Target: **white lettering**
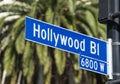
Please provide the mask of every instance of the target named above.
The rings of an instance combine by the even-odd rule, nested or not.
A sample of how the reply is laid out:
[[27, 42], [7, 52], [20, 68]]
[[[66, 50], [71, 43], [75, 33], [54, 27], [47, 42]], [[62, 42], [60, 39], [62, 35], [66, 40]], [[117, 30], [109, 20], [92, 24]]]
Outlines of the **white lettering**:
[[100, 63], [100, 70], [104, 72], [104, 64], [102, 63]]
[[76, 38], [74, 41], [74, 45], [75, 49], [79, 49], [79, 42]]
[[59, 34], [56, 35], [54, 32], [53, 34], [55, 41], [55, 46], [57, 46], [59, 37]]
[[84, 58], [82, 58], [81, 61], [81, 65], [84, 66], [85, 66]]
[[52, 43], [52, 37], [53, 33], [52, 35], [53, 31], [51, 28], [50, 35], [50, 40]]
[[98, 44], [94, 43], [96, 42], [90, 41], [90, 53], [93, 54], [97, 54], [99, 57], [99, 42]]
[[73, 40], [70, 36], [68, 39], [68, 45], [69, 47], [73, 47]]
[[86, 57], [85, 61], [87, 69], [89, 66], [89, 61]]
[[42, 29], [41, 32], [41, 38], [45, 40], [47, 36], [46, 34], [46, 30], [44, 29]]
[[80, 63], [82, 67], [88, 68], [92, 70], [98, 70], [98, 62], [91, 59], [86, 58], [82, 57], [81, 59], [80, 57]]
[[67, 39], [68, 37], [60, 34], [61, 44], [65, 46], [66, 46], [67, 42]]
[[48, 29], [47, 33], [48, 31], [47, 35], [48, 39], [47, 37], [48, 42], [50, 39], [50, 29], [48, 27]]
[[93, 64], [93, 60], [90, 60], [90, 69], [93, 69], [94, 68]]
[[80, 42], [80, 49], [83, 51], [85, 51], [85, 39], [82, 39], [84, 40]]
[[96, 54], [96, 43], [92, 41], [90, 41], [90, 50], [91, 54]]
[[33, 36], [36, 37], [36, 32], [38, 34], [38, 38], [40, 38], [40, 25], [37, 26], [37, 28], [36, 28], [36, 24], [34, 22], [33, 26], [34, 30], [33, 28]]
[[97, 70], [98, 69], [98, 65], [97, 61], [94, 61], [94, 69]]
[[99, 44], [97, 44], [97, 54], [99, 57]]

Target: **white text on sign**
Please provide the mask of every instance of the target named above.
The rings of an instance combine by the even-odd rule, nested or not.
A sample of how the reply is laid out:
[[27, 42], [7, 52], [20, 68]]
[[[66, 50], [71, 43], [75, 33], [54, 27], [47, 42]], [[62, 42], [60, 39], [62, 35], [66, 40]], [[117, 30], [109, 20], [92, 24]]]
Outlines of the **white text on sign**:
[[[76, 39], [78, 38], [74, 39], [71, 37], [66, 36], [62, 34], [54, 32], [54, 30], [50, 28], [44, 29], [43, 27], [41, 30], [41, 26], [39, 24], [33, 23], [33, 37], [40, 39], [50, 41], [48, 42], [53, 42], [54, 44], [54, 46], [58, 46], [58, 42], [59, 43], [63, 46], [69, 46], [69, 48], [73, 48], [77, 50], [79, 49], [81, 51], [86, 51], [86, 47], [88, 47], [84, 45], [86, 45], [86, 40], [84, 39], [80, 40]], [[91, 54], [94, 54], [99, 56], [99, 43], [96, 44], [94, 41], [90, 41], [90, 49], [89, 49]]]
[[80, 68], [81, 68], [92, 71], [98, 73], [100, 73], [106, 75], [107, 73], [107, 55], [106, 51], [107, 47], [107, 42], [90, 36], [79, 33], [74, 31], [68, 30], [68, 29], [53, 25], [53, 24], [46, 23], [46, 22], [35, 19], [34, 18], [26, 17], [25, 24], [25, 39], [30, 41], [44, 45], [55, 48], [72, 53], [81, 55], [79, 56], [80, 60], [79, 62]]
[[94, 72], [98, 71], [102, 73], [104, 73], [106, 70], [105, 71], [106, 67], [106, 63], [99, 60], [93, 59], [94, 58], [89, 58], [89, 57], [84, 55], [80, 55], [80, 67], [81, 67], [85, 69], [91, 70], [92, 71], [96, 71]]

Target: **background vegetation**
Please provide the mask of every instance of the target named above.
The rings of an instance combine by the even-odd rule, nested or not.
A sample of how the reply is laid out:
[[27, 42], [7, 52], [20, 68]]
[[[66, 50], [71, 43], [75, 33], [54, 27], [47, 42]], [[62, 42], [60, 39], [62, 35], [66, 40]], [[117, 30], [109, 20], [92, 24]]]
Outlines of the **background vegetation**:
[[3, 84], [104, 84], [106, 80], [106, 77], [104, 76], [80, 69], [78, 65], [78, 56], [70, 53], [49, 47], [37, 44], [32, 42], [26, 41], [24, 37], [25, 33], [25, 16], [28, 16], [53, 24], [78, 32], [91, 36], [102, 39], [106, 39], [106, 32], [105, 26], [99, 24], [97, 19], [98, 13], [98, 0], [2, 0], [4, 1], [0, 1], [0, 83]]

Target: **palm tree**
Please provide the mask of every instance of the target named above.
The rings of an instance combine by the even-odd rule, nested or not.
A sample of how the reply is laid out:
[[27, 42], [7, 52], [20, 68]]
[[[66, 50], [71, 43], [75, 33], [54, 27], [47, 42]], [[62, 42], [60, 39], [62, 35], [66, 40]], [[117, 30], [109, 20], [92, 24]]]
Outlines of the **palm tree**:
[[[95, 74], [79, 69], [78, 64], [78, 56], [56, 49], [37, 44], [27, 41], [24, 40], [24, 30], [25, 26], [24, 22], [25, 20], [25, 16], [29, 16], [38, 19], [66, 28], [72, 30], [93, 36], [99, 38], [105, 39], [105, 27], [102, 25], [98, 24], [96, 17], [97, 17], [97, 10], [96, 5], [97, 7], [97, 2], [93, 0], [40, 0], [23, 0], [15, 1], [11, 0], [9, 3], [5, 0], [0, 2], [0, 55], [0, 65], [1, 63], [0, 72], [0, 81], [4, 84], [4, 83], [9, 84], [16, 84], [14, 83], [21, 84], [51, 84], [77, 84], [82, 83], [88, 81], [92, 84], [95, 84], [96, 79]], [[82, 80], [85, 78], [87, 80]]]

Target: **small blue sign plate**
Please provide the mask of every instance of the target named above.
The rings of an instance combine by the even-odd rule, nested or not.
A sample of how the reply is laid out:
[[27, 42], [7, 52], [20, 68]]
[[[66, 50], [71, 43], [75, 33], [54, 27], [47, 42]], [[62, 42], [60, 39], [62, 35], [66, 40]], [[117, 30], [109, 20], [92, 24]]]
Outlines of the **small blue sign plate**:
[[107, 63], [101, 60], [95, 59], [88, 56], [82, 55], [80, 55], [79, 60], [80, 60], [79, 64], [80, 68], [82, 68], [86, 70], [87, 70], [98, 73], [105, 75], [107, 75]]
[[[83, 60], [88, 59], [86, 60], [91, 60], [89, 59], [94, 58], [94, 60], [92, 59], [96, 65], [96, 60], [95, 62], [96, 58], [98, 63], [99, 64], [102, 62], [102, 63], [107, 63], [105, 62], [107, 61], [106, 52], [106, 42], [86, 35], [71, 31], [64, 28], [60, 27], [38, 20], [28, 17], [26, 17], [26, 21], [25, 26], [26, 26], [25, 39], [31, 41], [45, 45], [55, 48], [56, 48], [69, 52], [77, 54], [78, 54], [82, 55], [80, 57], [80, 62]], [[84, 66], [81, 66], [81, 62], [80, 65], [80, 67], [83, 68], [85, 68], [89, 70], [94, 70], [94, 69], [89, 69], [90, 67], [88, 68]], [[99, 71], [98, 69], [97, 71], [95, 66], [95, 72]], [[105, 70], [106, 65], [106, 64], [105, 65], [104, 70]], [[98, 67], [100, 66], [98, 65]], [[101, 61], [98, 61], [99, 60]]]

